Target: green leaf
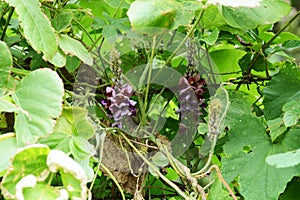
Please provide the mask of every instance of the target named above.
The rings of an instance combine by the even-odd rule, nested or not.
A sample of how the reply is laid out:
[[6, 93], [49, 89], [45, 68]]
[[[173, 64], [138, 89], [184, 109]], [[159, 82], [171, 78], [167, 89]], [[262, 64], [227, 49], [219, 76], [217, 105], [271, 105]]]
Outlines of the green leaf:
[[286, 127], [288, 127], [293, 126], [297, 124], [300, 117], [300, 97], [299, 99], [291, 101], [284, 105], [282, 109], [284, 111], [283, 120]]
[[271, 141], [273, 142], [287, 130], [286, 126], [284, 126], [283, 119], [281, 118], [275, 118], [277, 119], [267, 121], [268, 126], [270, 130]]
[[152, 158], [152, 161], [155, 166], [160, 167], [164, 167], [168, 165], [169, 163], [168, 159], [166, 157], [162, 152], [158, 151]]
[[[222, 13], [225, 20], [230, 26], [244, 30], [253, 29], [260, 25], [270, 24], [278, 21], [284, 16], [288, 15], [290, 11], [291, 7], [289, 4], [284, 1], [280, 0], [265, 0], [260, 2], [260, 6], [252, 8], [244, 7], [235, 8], [229, 7], [222, 7]], [[277, 12], [270, 12], [270, 10], [275, 11]]]
[[12, 56], [10, 52], [8, 47], [7, 46], [5, 42], [0, 41], [0, 86], [1, 88], [7, 85], [10, 74], [10, 71], [13, 64]]
[[[8, 167], [10, 162], [10, 158], [15, 154], [17, 150], [16, 139], [15, 137], [11, 137], [4, 139], [0, 138], [0, 151], [2, 155], [0, 161], [0, 177], [2, 176], [5, 171]], [[2, 137], [5, 135], [0, 135]]]
[[93, 63], [93, 59], [91, 56], [91, 55], [83, 45], [82, 43], [74, 39], [67, 35], [61, 34], [63, 35], [60, 35], [59, 47], [63, 50], [64, 53], [73, 56], [75, 55], [77, 57], [85, 63], [89, 65], [92, 65]]
[[223, 186], [221, 181], [216, 177], [215, 178], [215, 179], [209, 191], [208, 198], [206, 199], [211, 200], [231, 200], [232, 198], [230, 196], [229, 192], [225, 190], [224, 190], [222, 186]]
[[56, 52], [58, 48], [57, 42], [54, 33], [54, 31], [49, 20], [46, 16], [42, 11], [39, 5], [40, 5], [39, 0], [5, 0], [9, 5], [15, 7], [16, 13], [17, 13], [23, 29], [25, 37], [32, 46], [37, 52], [43, 52], [44, 56], [42, 57], [46, 60], [51, 59]]
[[0, 185], [2, 193], [5, 198], [11, 199], [15, 198], [16, 192], [16, 187], [19, 181], [24, 177], [28, 175], [33, 175], [39, 177], [39, 181], [45, 180], [48, 176], [50, 172], [46, 164], [47, 156], [50, 150], [46, 145], [40, 145], [34, 144], [36, 145], [30, 145], [18, 150], [18, 151], [12, 159], [11, 163]]
[[[57, 123], [53, 133], [45, 137], [40, 138], [39, 142], [47, 145], [52, 149], [60, 150], [66, 153], [71, 153], [75, 160], [81, 163], [85, 164], [84, 161], [92, 156], [96, 153], [93, 145], [89, 143], [88, 139], [89, 139], [93, 136], [95, 132], [94, 128], [91, 124], [87, 117], [87, 110], [80, 107], [68, 107], [64, 108], [60, 117], [57, 121]], [[82, 166], [87, 174], [90, 174], [91, 168], [90, 166]]]
[[70, 74], [71, 73], [75, 71], [75, 70], [79, 68], [81, 63], [79, 59], [76, 57], [67, 56], [66, 61], [66, 68]]
[[123, 8], [129, 8], [129, 6], [128, 2], [121, 0], [104, 0], [106, 4], [107, 4], [113, 8], [120, 8], [118, 7]]
[[284, 42], [283, 42], [282, 46], [282, 50], [292, 50], [300, 47], [300, 40], [289, 40]]
[[52, 132], [55, 124], [54, 118], [58, 118], [61, 112], [62, 108], [62, 99], [64, 90], [62, 81], [55, 71], [48, 69], [39, 69], [32, 72], [20, 81], [16, 87], [15, 93], [11, 94], [16, 105], [20, 107], [28, 113], [26, 116], [23, 112], [18, 112], [15, 122], [15, 128], [17, 139], [18, 146], [23, 146], [27, 144], [35, 142], [38, 138], [46, 135]]
[[[259, 56], [252, 68], [253, 70], [258, 71], [265, 71], [267, 68], [267, 66], [269, 70], [270, 69], [272, 65], [271, 63], [267, 61], [268, 60], [263, 58], [265, 57]], [[251, 63], [252, 63], [255, 56], [255, 54], [249, 52], [245, 55], [239, 60], [239, 64], [241, 68], [244, 72], [248, 70]]]
[[[265, 161], [266, 157], [272, 154], [292, 150], [300, 147], [299, 140], [300, 134], [300, 130], [294, 131], [290, 131], [280, 143], [276, 144], [271, 143], [265, 129], [262, 119], [260, 119], [248, 112], [248, 109], [242, 109], [238, 104], [232, 103], [229, 109], [225, 123], [229, 128], [229, 136], [227, 137], [227, 141], [223, 146], [225, 156], [222, 157], [222, 173], [227, 182], [231, 182], [238, 177], [238, 182], [240, 186], [240, 193], [247, 199], [256, 199], [265, 200], [278, 199], [279, 194], [283, 192], [288, 181], [290, 181], [293, 176], [299, 174], [299, 169], [295, 168], [291, 169], [278, 169], [269, 165]], [[248, 107], [250, 107], [251, 103], [248, 103]], [[239, 113], [235, 111], [239, 109]]]
[[59, 171], [64, 187], [68, 192], [70, 197], [70, 199], [87, 199], [87, 177], [82, 167], [76, 162], [71, 158], [64, 153], [64, 152], [57, 150], [51, 150], [48, 155], [47, 160], [47, 164], [49, 167], [50, 171], [55, 173]]
[[217, 29], [215, 29], [211, 31], [206, 30], [200, 39], [202, 41], [206, 42], [207, 44], [212, 45], [217, 41], [219, 34], [219, 30]]
[[234, 7], [256, 7], [260, 5], [261, 0], [242, 1], [236, 0], [227, 1], [221, 0], [208, 0], [207, 3], [210, 4], [216, 4], [225, 6]]
[[[237, 72], [241, 71], [238, 63], [241, 58], [246, 54], [246, 52], [238, 49], [235, 49], [230, 47], [227, 49], [218, 49], [211, 52], [210, 51], [210, 55], [212, 59], [216, 65], [219, 71], [219, 73], [236, 72]], [[222, 77], [224, 81], [227, 81], [228, 78], [232, 78], [232, 75], [224, 75]]]
[[94, 146], [90, 144], [87, 140], [85, 140], [81, 137], [75, 136], [70, 139], [69, 144], [70, 150], [72, 154], [73, 155], [75, 160], [83, 160], [89, 158], [96, 153], [95, 150]]
[[64, 12], [57, 14], [52, 20], [52, 24], [56, 31], [61, 32], [67, 31], [67, 29], [71, 24], [73, 17], [73, 13], [71, 12]]
[[76, 107], [74, 106], [72, 107], [66, 107], [63, 109], [61, 117], [57, 120], [57, 124], [55, 128], [55, 132], [65, 133], [66, 134], [70, 135], [79, 136], [85, 139], [89, 139], [94, 135], [95, 131], [88, 118], [88, 113], [86, 109], [80, 107]]
[[66, 65], [66, 55], [62, 52], [63, 51], [59, 49], [49, 61], [50, 62], [55, 66], [58, 67], [62, 67]]
[[278, 168], [285, 168], [294, 166], [299, 164], [300, 162], [300, 149], [298, 149], [296, 150], [291, 151], [284, 153], [276, 154], [269, 156], [266, 158], [266, 162], [271, 165], [273, 165]]
[[28, 115], [28, 112], [27, 112], [18, 106], [9, 101], [5, 99], [1, 98], [0, 101], [0, 111], [3, 112], [22, 112], [26, 115]]
[[47, 185], [49, 184], [43, 183], [39, 183], [39, 182], [33, 187], [27, 187], [23, 189], [24, 199], [27, 200], [33, 200], [31, 199], [38, 200], [46, 200], [44, 199], [50, 200], [59, 199], [60, 196], [62, 200], [63, 199], [64, 199], [57, 188]]
[[201, 24], [204, 28], [211, 29], [215, 29], [217, 27], [221, 26], [226, 25], [226, 23], [217, 6], [213, 5], [209, 5], [206, 9], [201, 19]]
[[299, 69], [295, 68], [286, 67], [282, 69], [281, 69], [278, 74], [276, 74], [268, 84], [268, 86], [263, 90], [264, 98], [263, 102], [264, 106], [264, 110], [266, 118], [269, 120], [275, 119], [281, 116], [282, 112], [282, 107], [287, 103], [290, 101], [300, 97], [300, 90], [299, 92], [300, 84], [300, 73]]
[[127, 13], [132, 26], [135, 30], [139, 29], [150, 28], [170, 28], [175, 29], [181, 25], [187, 25], [193, 16], [195, 10], [201, 8], [201, 3], [197, 2], [181, 2], [173, 0], [159, 1], [161, 0], [137, 0], [132, 3]]

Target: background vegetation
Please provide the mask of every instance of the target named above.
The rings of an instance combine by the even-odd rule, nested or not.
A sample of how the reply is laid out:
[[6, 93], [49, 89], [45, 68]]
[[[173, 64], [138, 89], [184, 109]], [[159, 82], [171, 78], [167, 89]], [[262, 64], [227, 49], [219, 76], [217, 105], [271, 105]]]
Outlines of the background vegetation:
[[195, 1], [165, 0], [105, 0], [101, 1], [81, 0], [0, 0], [0, 163], [1, 199], [204, 199], [221, 200], [230, 199], [293, 200], [299, 197], [300, 151], [300, 78], [298, 50], [300, 46], [299, 29], [299, 3], [292, 0], [293, 7], [284, 0], [223, 1], [219, 0]]

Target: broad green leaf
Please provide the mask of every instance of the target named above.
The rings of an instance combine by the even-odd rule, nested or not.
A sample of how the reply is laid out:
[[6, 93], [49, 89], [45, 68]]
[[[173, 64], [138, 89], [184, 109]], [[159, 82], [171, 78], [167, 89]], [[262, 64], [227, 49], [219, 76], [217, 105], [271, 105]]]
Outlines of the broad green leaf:
[[282, 69], [281, 69], [278, 74], [276, 74], [268, 84], [268, 86], [263, 90], [264, 96], [263, 105], [264, 103], [264, 109], [265, 115], [268, 120], [271, 120], [280, 117], [282, 113], [282, 107], [287, 103], [290, 101], [300, 97], [300, 73], [299, 69], [295, 68], [286, 67]]
[[283, 42], [282, 46], [282, 50], [292, 50], [300, 47], [300, 40], [288, 40], [284, 42]]
[[88, 141], [83, 139], [82, 137], [75, 136], [70, 139], [69, 144], [70, 150], [72, 154], [73, 155], [75, 160], [83, 160], [89, 158], [96, 153], [95, 150], [94, 146], [89, 143]]
[[[260, 25], [270, 24], [278, 21], [284, 16], [288, 15], [290, 11], [291, 7], [289, 4], [282, 0], [265, 0], [261, 1], [259, 6], [254, 8], [242, 7], [237, 8], [227, 7], [222, 6], [222, 13], [225, 20], [230, 26], [244, 30], [247, 30], [255, 28]], [[269, 12], [271, 11], [277, 11], [275, 12]]]
[[273, 142], [287, 130], [286, 126], [284, 126], [283, 119], [281, 118], [275, 118], [277, 119], [267, 121], [268, 126], [270, 130], [270, 135], [272, 143]]
[[217, 4], [225, 6], [234, 7], [255, 7], [259, 6], [262, 0], [249, 0], [245, 1], [235, 0], [208, 0], [207, 3], [210, 4]]
[[73, 13], [71, 12], [64, 12], [57, 14], [52, 20], [52, 24], [56, 31], [61, 32], [68, 31], [67, 29], [71, 24], [71, 22], [73, 18]]
[[54, 31], [49, 20], [46, 16], [42, 11], [40, 7], [40, 3], [39, 0], [5, 0], [9, 5], [15, 7], [16, 13], [17, 13], [23, 29], [25, 37], [32, 46], [37, 52], [43, 52], [43, 59], [47, 60], [51, 59], [56, 52], [58, 47], [56, 39], [54, 33]]
[[63, 85], [62, 81], [55, 71], [48, 69], [39, 69], [34, 71], [33, 71], [19, 82], [16, 88], [15, 92], [12, 96], [14, 101], [16, 105], [20, 107], [28, 113], [28, 115], [23, 114], [25, 113], [18, 112], [15, 122], [15, 128], [17, 139], [18, 146], [23, 146], [27, 144], [34, 143], [38, 138], [46, 135], [52, 132], [55, 124], [54, 118], [58, 118], [60, 114], [62, 109]]
[[39, 182], [33, 187], [28, 187], [23, 189], [23, 193], [24, 197], [25, 200], [46, 200], [52, 200], [59, 199], [59, 196], [61, 200], [65, 199], [68, 199], [68, 195], [67, 191], [66, 194], [60, 194], [60, 192], [58, 189], [58, 188], [53, 187], [45, 183], [39, 183]]
[[[241, 71], [238, 63], [241, 58], [246, 54], [246, 52], [238, 49], [230, 48], [230, 47], [227, 49], [218, 49], [211, 52], [210, 53], [211, 58], [217, 66], [219, 73], [236, 72], [237, 72]], [[224, 75], [222, 77], [224, 81], [227, 81], [228, 78], [232, 78], [234, 76], [230, 75]]]
[[7, 46], [5, 42], [0, 41], [0, 87], [4, 87], [7, 85], [10, 74], [10, 71], [13, 64], [12, 56], [10, 52], [8, 47]]
[[289, 102], [283, 106], [282, 110], [284, 111], [283, 120], [286, 127], [288, 127], [293, 126], [297, 124], [300, 117], [300, 97], [298, 100], [294, 100]]
[[0, 186], [3, 194], [5, 198], [11, 199], [15, 198], [16, 192], [16, 187], [19, 181], [24, 177], [28, 175], [33, 175], [39, 177], [39, 181], [44, 181], [48, 176], [50, 172], [46, 164], [47, 156], [50, 150], [46, 145], [40, 145], [34, 144], [36, 145], [30, 145], [18, 150], [18, 151], [12, 159], [11, 163], [2, 181]]
[[173, 0], [159, 1], [161, 0], [137, 0], [132, 3], [127, 13], [132, 26], [134, 30], [148, 28], [154, 28], [152, 27], [161, 28], [170, 28], [175, 29], [181, 25], [187, 25], [193, 16], [194, 11], [201, 8], [201, 2], [181, 2]]
[[224, 189], [223, 186], [222, 182], [219, 180], [217, 176], [215, 176], [215, 178], [214, 182], [211, 187], [209, 191], [208, 198], [206, 199], [211, 200], [231, 200], [232, 198], [230, 196], [229, 192]]
[[68, 72], [72, 73], [73, 72], [80, 67], [81, 62], [80, 61], [77, 57], [75, 57], [67, 56], [66, 59], [66, 63], [65, 65], [67, 66], [65, 66], [68, 71]]
[[135, 29], [151, 27], [169, 28], [173, 25], [171, 24], [175, 17], [176, 11], [176, 7], [174, 3], [174, 1], [169, 1], [149, 0], [143, 1], [139, 0], [134, 2], [130, 5], [130, 8], [127, 13], [133, 27]]
[[204, 32], [205, 33], [201, 36], [200, 40], [205, 42], [210, 45], [212, 45], [217, 41], [219, 34], [219, 30], [217, 29], [213, 29], [215, 30], [209, 31], [208, 30]]
[[129, 8], [129, 5], [127, 1], [121, 0], [104, 0], [106, 4], [107, 4], [113, 8]]
[[69, 55], [74, 56], [74, 55], [84, 62], [85, 63], [89, 65], [92, 65], [93, 63], [93, 59], [91, 56], [91, 55], [83, 45], [82, 43], [74, 39], [67, 35], [61, 34], [63, 35], [60, 35], [59, 47], [63, 50], [64, 53]]
[[40, 138], [38, 141], [38, 143], [45, 144], [51, 148], [52, 149], [60, 150], [66, 153], [70, 152], [70, 150], [69, 143], [70, 139], [65, 133], [53, 132], [53, 133], [45, 137]]
[[88, 114], [86, 109], [79, 107], [74, 107], [66, 107], [63, 109], [61, 117], [57, 120], [57, 124], [55, 128], [55, 132], [57, 132], [64, 133], [68, 135], [79, 136], [85, 139], [90, 139], [94, 134], [94, 128], [91, 124], [88, 118]]
[[49, 61], [50, 62], [55, 66], [57, 67], [61, 67], [65, 66], [67, 61], [66, 56], [62, 51], [62, 50], [59, 49]]
[[[272, 64], [265, 59], [261, 56], [259, 56], [252, 68], [253, 70], [258, 71], [265, 71], [267, 68], [268, 66], [268, 69], [271, 69]], [[252, 53], [248, 53], [242, 57], [238, 62], [241, 68], [244, 72], [248, 70], [250, 65], [252, 63], [255, 56], [256, 55]]]
[[[15, 137], [9, 137], [5, 139], [0, 138], [0, 150], [2, 155], [0, 161], [0, 177], [2, 177], [3, 176], [5, 171], [8, 167], [9, 166], [10, 158], [15, 154], [17, 150], [16, 139]], [[0, 135], [2, 137], [8, 134], [3, 134], [5, 135]]]
[[63, 152], [58, 150], [51, 150], [48, 155], [47, 160], [47, 164], [49, 167], [50, 171], [55, 173], [59, 171], [63, 184], [64, 188], [68, 191], [70, 199], [87, 199], [87, 177], [83, 169], [80, 165], [67, 155]]
[[27, 115], [28, 115], [28, 112], [27, 112], [23, 110], [18, 106], [12, 103], [11, 102], [4, 99], [0, 99], [0, 111], [3, 112], [18, 112], [18, 111], [22, 112]]
[[[274, 44], [281, 44], [285, 42], [292, 41], [299, 41], [299, 37], [296, 35], [292, 33], [288, 32], [283, 32], [271, 43]], [[276, 34], [272, 32], [271, 33], [269, 29], [265, 30], [260, 30], [259, 28], [259, 38], [266, 42], [270, 40], [270, 39]]]
[[200, 22], [203, 27], [203, 28], [210, 29], [214, 29], [218, 27], [226, 25], [226, 23], [217, 6], [213, 5], [209, 5], [204, 12]]
[[299, 164], [300, 162], [300, 149], [298, 149], [296, 150], [291, 151], [284, 153], [276, 154], [269, 156], [266, 158], [266, 162], [271, 165], [273, 165], [278, 168], [285, 168], [294, 166]]
[[155, 166], [160, 167], [164, 167], [168, 165], [169, 163], [168, 159], [167, 158], [162, 152], [158, 151], [152, 158], [152, 162]]
[[[229, 136], [227, 137], [227, 141], [223, 146], [225, 155], [222, 158], [222, 174], [227, 182], [231, 182], [238, 177], [238, 181], [241, 193], [245, 199], [257, 199], [258, 196], [260, 200], [277, 200], [280, 193], [284, 191], [286, 184], [290, 181], [293, 176], [299, 174], [299, 168], [279, 169], [269, 165], [265, 161], [266, 157], [271, 154], [289, 151], [300, 147], [299, 141], [300, 135], [300, 131], [298, 130], [288, 132], [285, 138], [279, 144], [272, 144], [266, 132], [262, 119], [258, 118], [251, 113], [248, 112], [248, 109], [241, 108], [239, 104], [231, 103], [226, 119], [225, 125], [227, 125], [229, 129]], [[250, 102], [247, 107], [251, 107]]]
[[[47, 145], [52, 149], [60, 150], [66, 153], [71, 153], [75, 160], [81, 163], [85, 164], [84, 161], [92, 156], [96, 153], [93, 145], [89, 143], [88, 139], [89, 139], [93, 136], [95, 131], [94, 128], [89, 121], [87, 117], [87, 110], [80, 107], [67, 107], [64, 108], [60, 117], [57, 121], [56, 127], [54, 129], [54, 133], [42, 138], [40, 138], [39, 142]], [[82, 166], [86, 173], [90, 175], [91, 167], [89, 166]], [[89, 180], [91, 178], [89, 175]]]

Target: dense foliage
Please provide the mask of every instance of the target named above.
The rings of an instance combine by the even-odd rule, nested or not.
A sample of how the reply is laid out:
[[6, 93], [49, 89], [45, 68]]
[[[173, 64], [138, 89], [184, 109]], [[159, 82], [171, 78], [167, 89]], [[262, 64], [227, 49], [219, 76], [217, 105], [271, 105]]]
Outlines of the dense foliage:
[[1, 199], [193, 199], [225, 200], [230, 199], [293, 200], [299, 197], [300, 151], [300, 72], [294, 50], [300, 47], [300, 38], [290, 31], [300, 13], [295, 10], [284, 0], [255, 0], [247, 1], [227, 0], [184, 1], [178, 0], [105, 0], [101, 1], [81, 0], [0, 0], [0, 178]]

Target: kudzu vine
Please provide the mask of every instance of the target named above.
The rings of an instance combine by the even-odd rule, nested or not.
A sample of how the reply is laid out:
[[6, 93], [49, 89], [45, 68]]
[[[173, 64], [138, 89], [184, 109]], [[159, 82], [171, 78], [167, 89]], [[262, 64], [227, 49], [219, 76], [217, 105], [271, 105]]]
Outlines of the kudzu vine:
[[294, 52], [300, 47], [300, 37], [290, 29], [294, 23], [299, 22], [300, 11], [294, 11], [290, 4], [284, 0], [223, 1], [219, 0], [195, 1], [161, 0], [71, 1], [37, 1], [5, 0], [0, 2], [0, 147], [2, 157], [0, 163], [0, 199], [185, 199], [220, 200], [235, 199], [290, 200], [298, 197], [300, 164], [299, 149], [300, 78], [299, 61]]

